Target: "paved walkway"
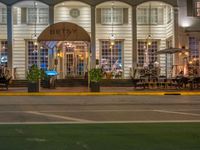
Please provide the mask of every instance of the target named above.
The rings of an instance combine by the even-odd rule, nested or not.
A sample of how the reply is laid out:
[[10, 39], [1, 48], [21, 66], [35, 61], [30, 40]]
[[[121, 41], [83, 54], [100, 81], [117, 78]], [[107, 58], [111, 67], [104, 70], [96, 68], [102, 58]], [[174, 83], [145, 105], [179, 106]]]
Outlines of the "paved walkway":
[[[101, 92], [162, 92], [180, 92], [184, 91], [195, 92], [200, 92], [200, 89], [198, 90], [180, 89], [166, 89], [162, 88], [152, 89], [136, 89], [133, 87], [101, 87]], [[40, 92], [89, 92], [89, 91], [88, 87], [58, 87], [54, 89], [41, 88]], [[11, 87], [7, 90], [0, 88], [0, 92], [2, 93], [13, 92], [27, 92], [27, 87], [14, 87], [16, 88]]]

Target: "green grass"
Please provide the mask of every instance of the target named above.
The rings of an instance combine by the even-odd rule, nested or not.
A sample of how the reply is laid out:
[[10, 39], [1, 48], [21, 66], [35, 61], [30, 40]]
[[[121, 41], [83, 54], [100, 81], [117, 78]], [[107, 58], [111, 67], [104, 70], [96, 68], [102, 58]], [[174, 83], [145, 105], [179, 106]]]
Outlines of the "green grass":
[[200, 150], [200, 123], [167, 123], [165, 124], [103, 124], [81, 125], [0, 125], [0, 150]]

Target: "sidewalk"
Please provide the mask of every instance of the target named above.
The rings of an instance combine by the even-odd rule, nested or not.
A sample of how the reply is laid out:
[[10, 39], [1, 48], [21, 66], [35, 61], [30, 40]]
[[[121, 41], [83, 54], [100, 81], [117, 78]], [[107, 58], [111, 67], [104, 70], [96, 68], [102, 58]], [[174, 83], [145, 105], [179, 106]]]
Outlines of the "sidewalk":
[[77, 95], [81, 95], [85, 96], [90, 95], [101, 95], [99, 96], [108, 95], [136, 95], [140, 96], [147, 95], [200, 95], [200, 90], [178, 90], [170, 89], [172, 90], [166, 89], [135, 89], [132, 87], [101, 87], [101, 92], [97, 93], [91, 93], [88, 89], [87, 87], [58, 87], [55, 89], [47, 89], [41, 88], [40, 93], [28, 93], [26, 87], [22, 87], [14, 88], [10, 87], [8, 90], [8, 91], [4, 89], [0, 89], [0, 96], [7, 96], [18, 95], [18, 96], [22, 95], [26, 96], [30, 95], [34, 95], [43, 96], [41, 95], [58, 96]]

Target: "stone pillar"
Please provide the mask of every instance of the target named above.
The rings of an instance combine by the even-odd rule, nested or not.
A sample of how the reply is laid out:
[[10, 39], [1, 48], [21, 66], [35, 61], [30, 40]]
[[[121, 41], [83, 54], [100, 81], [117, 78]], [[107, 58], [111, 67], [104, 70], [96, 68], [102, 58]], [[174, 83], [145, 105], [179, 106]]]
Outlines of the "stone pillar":
[[136, 12], [137, 6], [132, 6], [132, 60], [133, 58], [132, 62], [132, 66], [133, 68], [137, 66], [137, 16]]
[[13, 48], [13, 27], [12, 23], [13, 25], [12, 21], [13, 23], [12, 16], [12, 7], [13, 6], [9, 5], [7, 7], [7, 36], [8, 52], [8, 67], [10, 70], [12, 75], [13, 62], [13, 58], [12, 54]]
[[96, 66], [96, 8], [95, 6], [91, 6], [91, 58], [90, 65], [91, 63], [91, 68], [95, 68]]
[[49, 5], [49, 25], [55, 24], [54, 23], [54, 5]]

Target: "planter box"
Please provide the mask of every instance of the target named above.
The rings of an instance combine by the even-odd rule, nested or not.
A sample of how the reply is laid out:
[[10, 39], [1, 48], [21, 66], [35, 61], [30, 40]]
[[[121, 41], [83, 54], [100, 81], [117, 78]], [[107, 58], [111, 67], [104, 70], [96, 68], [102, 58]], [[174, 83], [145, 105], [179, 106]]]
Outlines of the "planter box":
[[98, 82], [91, 82], [90, 85], [90, 91], [93, 92], [100, 92], [100, 83]]
[[28, 86], [28, 92], [39, 92], [39, 83], [30, 83], [29, 81]]

